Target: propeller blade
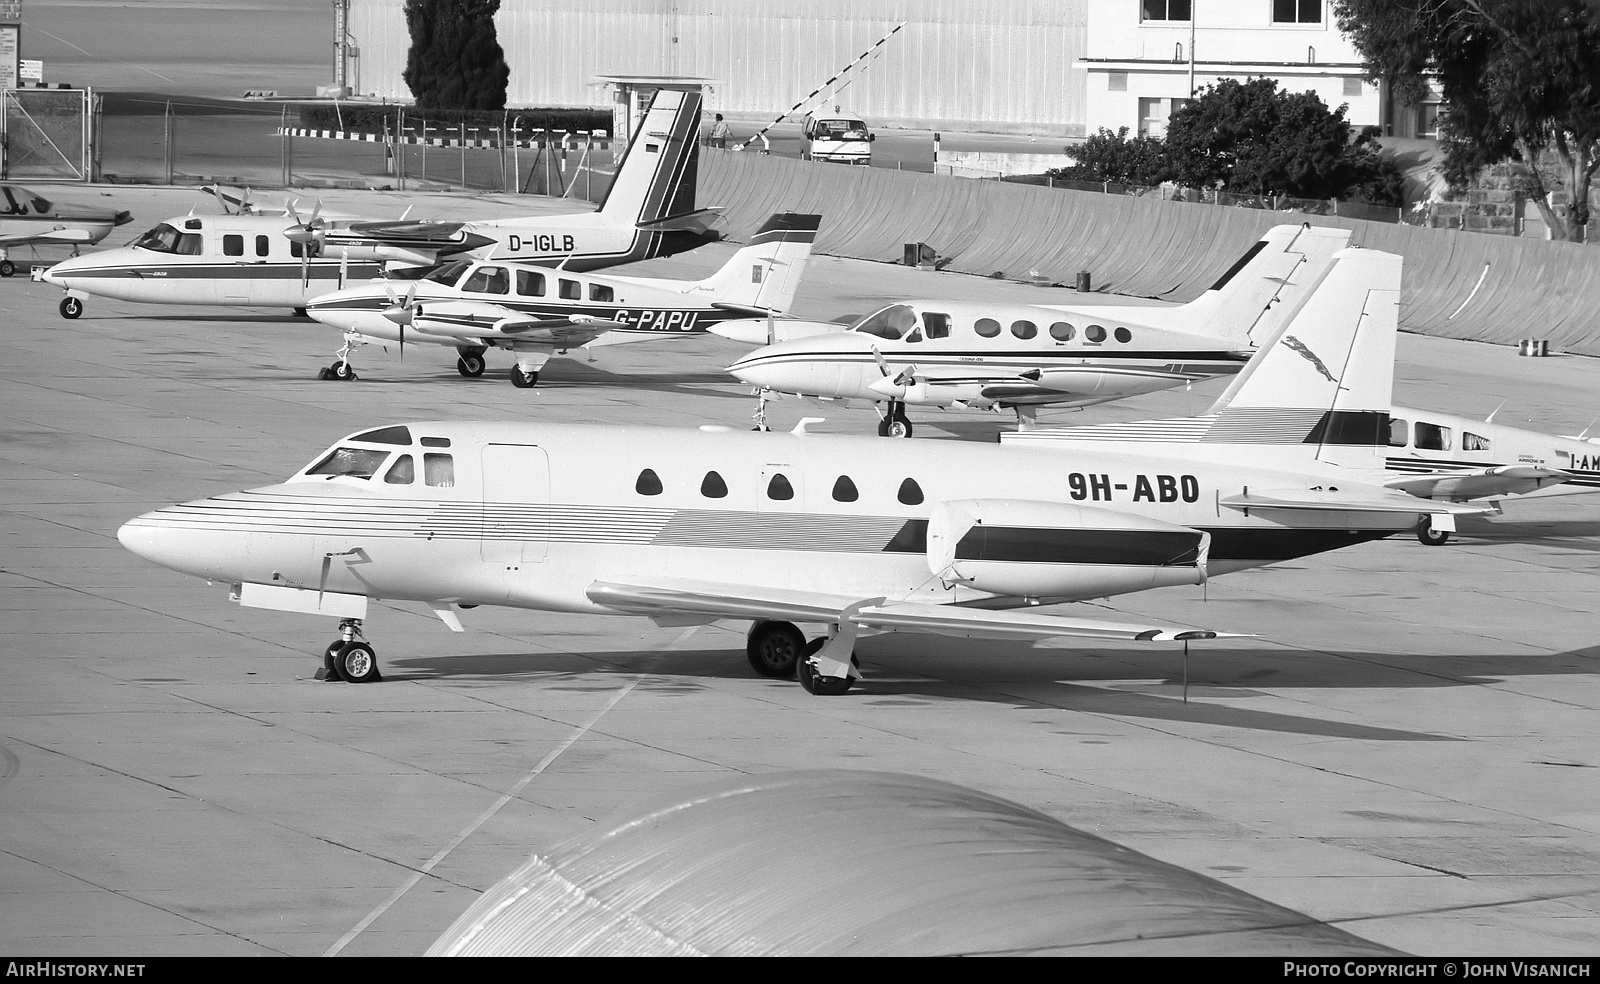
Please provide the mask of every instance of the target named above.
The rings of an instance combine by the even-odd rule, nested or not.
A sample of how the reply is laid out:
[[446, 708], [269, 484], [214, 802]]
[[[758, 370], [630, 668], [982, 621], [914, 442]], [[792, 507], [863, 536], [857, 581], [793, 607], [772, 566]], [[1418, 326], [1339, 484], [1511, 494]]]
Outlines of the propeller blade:
[[887, 378], [891, 375], [887, 361], [883, 356], [877, 346], [872, 346], [872, 354], [882, 375]]

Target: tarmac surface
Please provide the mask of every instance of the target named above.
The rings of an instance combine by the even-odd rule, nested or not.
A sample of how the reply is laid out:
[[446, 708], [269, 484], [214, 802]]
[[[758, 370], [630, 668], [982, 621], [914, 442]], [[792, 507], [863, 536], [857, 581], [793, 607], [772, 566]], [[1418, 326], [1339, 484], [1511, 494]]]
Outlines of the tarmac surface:
[[[225, 589], [149, 565], [116, 543], [118, 525], [156, 506], [279, 481], [346, 434], [386, 422], [453, 417], [747, 426], [753, 398], [721, 370], [744, 348], [711, 336], [552, 360], [534, 391], [511, 387], [502, 353], [481, 380], [459, 378], [449, 349], [360, 350], [357, 383], [318, 381], [339, 340], [336, 331], [284, 314], [88, 300], [82, 321], [60, 319], [57, 289], [20, 278], [0, 282], [0, 655], [0, 953], [42, 956], [420, 954], [479, 896], [531, 856], [639, 802], [727, 773], [842, 767], [922, 774], [995, 794], [1399, 950], [1429, 956], [1591, 956], [1600, 951], [1600, 662], [1593, 613], [1600, 590], [1600, 501], [1585, 497], [1510, 503], [1503, 518], [1473, 521], [1445, 548], [1398, 537], [1184, 588], [1118, 598], [1110, 607], [1255, 636], [1192, 645], [1185, 673], [1181, 648], [1108, 644], [1056, 650], [898, 634], [862, 641], [863, 683], [845, 697], [813, 698], [794, 683], [756, 677], [742, 655], [744, 625], [663, 629], [646, 620], [475, 609], [455, 635], [420, 606], [376, 604], [366, 625], [386, 679], [363, 687], [313, 680], [335, 622], [231, 605]], [[1495, 418], [1570, 435], [1600, 419], [1594, 360], [1519, 358], [1508, 348], [1406, 335], [1400, 339], [1397, 402]], [[1068, 292], [819, 256], [808, 269], [796, 314], [829, 319], [911, 296], [1079, 300]], [[1211, 384], [1043, 420], [1085, 422], [1203, 411], [1221, 387]], [[992, 440], [1009, 416], [918, 411], [918, 440]], [[773, 405], [774, 426], [825, 415], [819, 430], [870, 432], [872, 412], [788, 401]], [[128, 200], [140, 230], [200, 199], [144, 189]], [[653, 275], [686, 276], [716, 268], [732, 247], [636, 265]], [[349, 198], [387, 216], [389, 198]]]

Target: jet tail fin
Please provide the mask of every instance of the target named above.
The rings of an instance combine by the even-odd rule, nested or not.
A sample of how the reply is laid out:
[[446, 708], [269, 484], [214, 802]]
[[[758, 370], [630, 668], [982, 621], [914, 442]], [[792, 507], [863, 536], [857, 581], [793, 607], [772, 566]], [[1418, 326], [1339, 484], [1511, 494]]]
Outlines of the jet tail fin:
[[1274, 226], [1229, 268], [1202, 296], [1172, 312], [1186, 324], [1201, 326], [1195, 329], [1240, 347], [1259, 345], [1271, 336], [1328, 267], [1335, 253], [1347, 245], [1351, 230], [1302, 224]]
[[1381, 466], [1387, 444], [1387, 422], [1392, 396], [1402, 257], [1392, 254], [1346, 247], [1334, 255], [1334, 261], [1208, 412], [1217, 416], [1202, 441], [1314, 445], [1317, 459], [1352, 466]]
[[747, 245], [734, 254], [720, 271], [690, 288], [696, 292], [712, 292], [718, 302], [742, 309], [755, 309], [780, 314], [789, 309], [797, 291], [820, 224], [821, 215], [797, 213], [776, 213], [770, 217]]

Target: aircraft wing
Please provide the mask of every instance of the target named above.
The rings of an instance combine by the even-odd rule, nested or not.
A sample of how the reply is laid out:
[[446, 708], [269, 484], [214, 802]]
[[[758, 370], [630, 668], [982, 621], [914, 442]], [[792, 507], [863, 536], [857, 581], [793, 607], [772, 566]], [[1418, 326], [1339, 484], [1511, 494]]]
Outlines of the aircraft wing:
[[421, 333], [452, 338], [500, 338], [513, 337], [522, 342], [548, 344], [561, 348], [581, 346], [612, 330], [628, 327], [623, 323], [580, 315], [551, 319], [536, 319], [512, 316], [492, 320], [468, 315], [431, 314], [425, 313], [413, 319], [412, 329]]
[[463, 222], [444, 222], [421, 220], [367, 220], [350, 222], [345, 228], [350, 232], [377, 239], [436, 240], [453, 240], [464, 226]]
[[714, 618], [775, 619], [815, 622], [838, 622], [845, 619], [861, 628], [883, 631], [910, 631], [960, 637], [1043, 641], [1058, 638], [1087, 638], [1107, 640], [1164, 641], [1217, 638], [1219, 632], [1157, 622], [1124, 622], [1050, 614], [1034, 609], [993, 610], [914, 602], [894, 602], [821, 592], [754, 589], [748, 586], [686, 579], [661, 579], [649, 581], [596, 581], [587, 586], [586, 595], [593, 602], [623, 612], [652, 616], [691, 614]]
[[1331, 487], [1314, 489], [1246, 490], [1241, 494], [1220, 498], [1219, 505], [1239, 510], [1284, 510], [1322, 512], [1359, 512], [1473, 515], [1495, 512], [1492, 507], [1440, 501], [1419, 501], [1416, 496], [1394, 489], [1357, 486], [1342, 488]]
[[0, 235], [0, 247], [7, 247], [37, 243], [90, 243], [95, 241], [86, 230], [73, 228], [64, 228], [55, 230], [30, 232], [24, 234]]
[[1402, 491], [1421, 498], [1460, 501], [1499, 496], [1519, 495], [1571, 481], [1575, 476], [1563, 470], [1531, 465], [1505, 465], [1499, 466], [1399, 476], [1383, 482], [1385, 487]]
[[768, 337], [767, 313], [764, 309], [714, 302], [714, 308], [750, 315], [748, 319], [728, 320], [715, 323], [707, 329], [710, 333], [738, 342], [763, 346], [769, 343], [844, 331], [848, 326], [834, 322], [817, 322], [776, 317], [771, 320], [772, 338]]

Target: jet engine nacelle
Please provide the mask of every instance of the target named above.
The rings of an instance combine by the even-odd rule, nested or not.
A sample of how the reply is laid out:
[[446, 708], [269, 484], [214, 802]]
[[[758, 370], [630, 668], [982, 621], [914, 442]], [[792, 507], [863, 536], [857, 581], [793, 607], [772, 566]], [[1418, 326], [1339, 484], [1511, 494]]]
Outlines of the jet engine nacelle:
[[930, 570], [944, 581], [963, 584], [985, 592], [1018, 597], [1077, 600], [1160, 587], [1205, 582], [1210, 533], [1141, 516], [1096, 507], [1032, 500], [979, 499], [942, 501], [932, 510], [927, 533], [927, 556]]

